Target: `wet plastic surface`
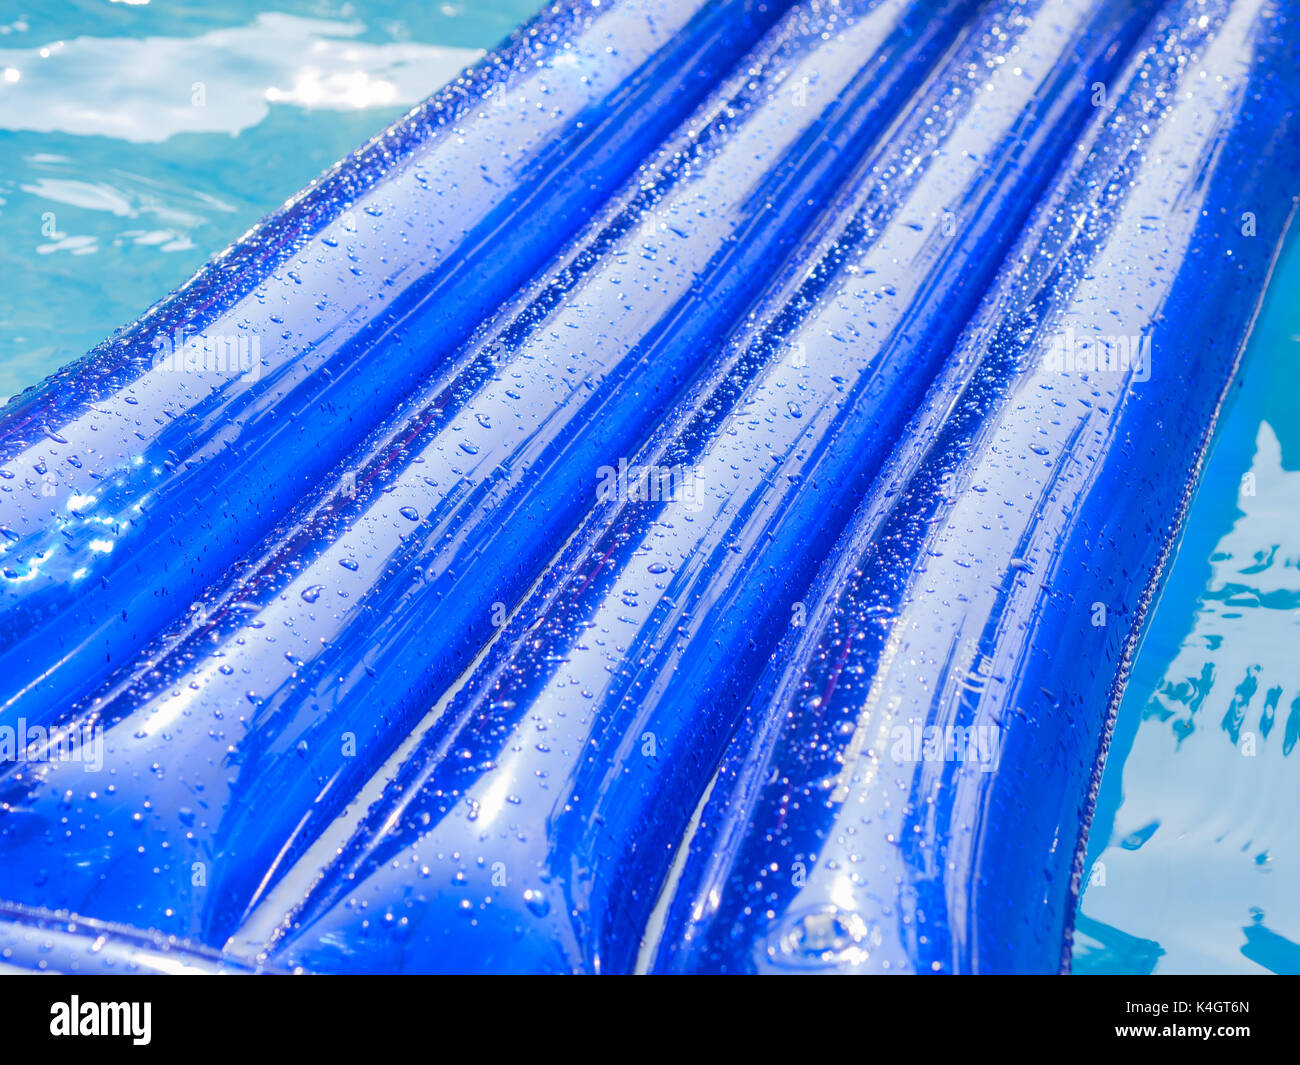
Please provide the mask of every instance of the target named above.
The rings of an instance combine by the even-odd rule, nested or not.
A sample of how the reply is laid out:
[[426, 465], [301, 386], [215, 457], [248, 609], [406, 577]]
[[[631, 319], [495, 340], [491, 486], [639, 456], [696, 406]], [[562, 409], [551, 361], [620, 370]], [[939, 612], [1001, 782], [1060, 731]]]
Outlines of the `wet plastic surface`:
[[773, 5], [639, 0], [613, 6], [561, 5], [323, 178], [131, 327], [9, 406], [0, 443], [4, 488], [0, 671], [22, 682], [0, 705], [0, 720], [45, 723], [198, 601], [205, 587], [248, 550], [422, 379], [450, 359], [461, 342], [540, 268], [683, 119], [769, 24]]
[[[857, 520], [817, 619], [768, 678], [770, 697], [719, 779], [674, 902], [658, 958], [668, 969], [1045, 972], [1060, 967], [1078, 885], [1080, 845], [1119, 683], [1246, 332], [1294, 201], [1271, 193], [1279, 174], [1297, 173], [1295, 36], [1267, 3], [1192, 4], [1170, 7], [1112, 92], [1114, 102], [1042, 208]], [[1142, 356], [1092, 370], [1079, 368], [1082, 339], [1109, 358], [1118, 335], [1143, 338]]]
[[[0, 896], [15, 908], [0, 934], [0, 960], [26, 966], [32, 925], [69, 913], [100, 923], [123, 964], [359, 971], [899, 970], [1036, 971], [1060, 967], [1093, 792], [1115, 694], [1292, 207], [1298, 173], [1296, 36], [1287, 3], [883, 0], [852, 4], [623, 4], [554, 9], [473, 77], [335, 173], [121, 337], [9, 407], [0, 426], [5, 595], [0, 660], [12, 682], [0, 723], [53, 730], [0, 775]], [[248, 345], [165, 346], [182, 318], [209, 339], [229, 333], [261, 341], [257, 364], [202, 368]], [[80, 737], [102, 756], [96, 772], [62, 754]], [[76, 965], [83, 933], [63, 928], [55, 952]], [[441, 132], [424, 128], [449, 100], [467, 109]], [[1098, 350], [1116, 365], [1082, 368]]]

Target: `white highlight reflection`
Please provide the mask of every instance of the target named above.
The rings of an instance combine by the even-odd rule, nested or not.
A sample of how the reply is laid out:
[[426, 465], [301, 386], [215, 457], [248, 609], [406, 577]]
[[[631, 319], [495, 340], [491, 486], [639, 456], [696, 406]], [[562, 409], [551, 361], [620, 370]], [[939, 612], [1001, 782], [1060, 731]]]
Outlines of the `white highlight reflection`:
[[454, 77], [482, 53], [477, 50], [407, 42], [369, 43], [355, 40], [366, 28], [360, 24], [264, 12], [247, 26], [221, 29], [190, 38], [81, 37], [25, 49], [0, 49], [0, 128], [114, 137], [135, 142], [158, 142], [183, 132], [224, 132], [233, 136], [263, 121], [274, 104], [342, 110], [414, 104]]

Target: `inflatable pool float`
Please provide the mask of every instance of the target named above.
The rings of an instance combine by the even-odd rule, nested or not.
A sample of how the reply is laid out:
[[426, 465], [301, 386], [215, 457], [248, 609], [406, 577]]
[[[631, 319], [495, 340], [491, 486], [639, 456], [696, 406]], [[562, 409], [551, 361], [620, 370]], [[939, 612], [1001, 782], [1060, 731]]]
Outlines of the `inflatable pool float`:
[[1091, 810], [1115, 704], [1294, 204], [1300, 165], [1295, 5], [1277, 0], [892, 0], [713, 3], [579, 0], [550, 7], [496, 52], [312, 185], [138, 321], [4, 410], [0, 441], [0, 964], [78, 971], [544, 972], [1055, 971], [1063, 968]]

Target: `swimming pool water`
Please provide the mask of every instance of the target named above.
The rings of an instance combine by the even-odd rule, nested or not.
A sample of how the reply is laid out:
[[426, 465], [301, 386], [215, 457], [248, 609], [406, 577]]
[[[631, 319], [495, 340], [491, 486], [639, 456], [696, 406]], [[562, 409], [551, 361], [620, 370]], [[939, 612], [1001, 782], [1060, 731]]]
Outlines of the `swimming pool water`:
[[1123, 700], [1090, 838], [1087, 879], [1074, 942], [1075, 973], [1300, 972], [1300, 748], [1300, 438], [1295, 399], [1300, 392], [1300, 243], [1294, 226], [1255, 328], [1188, 519], [1173, 567], [1138, 656]]
[[[393, 0], [287, 0], [173, 5], [141, 0], [51, 0], [16, 15], [0, 14], [0, 308], [0, 399], [31, 385], [137, 316], [306, 182], [452, 76], [539, 7], [539, 0], [472, 0], [441, 4]], [[1293, 237], [1276, 277], [1218, 434], [1171, 573], [1134, 668], [1118, 722], [1091, 837], [1089, 875], [1075, 937], [1075, 972], [1300, 971], [1300, 847], [1291, 828], [1300, 812], [1300, 671], [1295, 660], [1300, 628], [1300, 426], [1292, 416], [1300, 380], [1300, 240]]]
[[541, 6], [540, 0], [467, 0], [425, 3], [400, 0], [239, 0], [178, 5], [137, 0], [44, 0], [23, 10], [8, 1], [0, 6], [0, 285], [0, 400], [28, 387], [132, 320], [306, 183], [452, 77]]

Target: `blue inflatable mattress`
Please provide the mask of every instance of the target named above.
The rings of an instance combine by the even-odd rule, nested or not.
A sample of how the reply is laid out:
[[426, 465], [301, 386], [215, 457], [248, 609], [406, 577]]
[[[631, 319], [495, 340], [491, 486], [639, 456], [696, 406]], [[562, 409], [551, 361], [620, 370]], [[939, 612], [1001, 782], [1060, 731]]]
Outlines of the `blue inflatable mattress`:
[[72, 972], [1056, 972], [1065, 968], [1089, 822], [1116, 706], [1300, 188], [1300, 4], [1285, 0], [560, 0], [443, 90], [328, 172], [132, 324], [3, 410], [0, 443], [0, 964]]

